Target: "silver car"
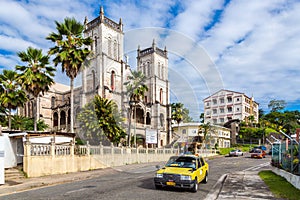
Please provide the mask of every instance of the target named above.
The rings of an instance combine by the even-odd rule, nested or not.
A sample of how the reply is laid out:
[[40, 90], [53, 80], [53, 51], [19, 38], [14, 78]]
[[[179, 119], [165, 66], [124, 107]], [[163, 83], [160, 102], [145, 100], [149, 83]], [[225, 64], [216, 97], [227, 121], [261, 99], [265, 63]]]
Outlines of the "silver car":
[[229, 153], [229, 156], [243, 156], [243, 152], [241, 150], [237, 149], [233, 150], [232, 149]]

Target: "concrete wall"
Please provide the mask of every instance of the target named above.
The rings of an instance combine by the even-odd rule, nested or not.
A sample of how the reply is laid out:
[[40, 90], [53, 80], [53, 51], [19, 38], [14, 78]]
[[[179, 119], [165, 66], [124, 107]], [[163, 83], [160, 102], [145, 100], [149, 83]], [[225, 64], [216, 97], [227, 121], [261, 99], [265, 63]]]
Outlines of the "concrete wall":
[[272, 171], [278, 175], [279, 175], [284, 178], [289, 182], [295, 187], [298, 189], [300, 189], [300, 176], [295, 175], [288, 172], [284, 170], [274, 167], [273, 166]]

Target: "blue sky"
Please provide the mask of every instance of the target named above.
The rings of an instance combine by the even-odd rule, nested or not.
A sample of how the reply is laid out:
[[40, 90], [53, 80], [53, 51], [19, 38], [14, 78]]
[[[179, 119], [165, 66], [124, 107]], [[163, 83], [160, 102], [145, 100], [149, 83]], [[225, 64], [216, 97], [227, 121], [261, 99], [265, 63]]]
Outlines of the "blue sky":
[[[125, 39], [128, 32], [146, 30], [145, 35], [149, 34], [146, 43], [140, 47], [144, 48], [151, 45], [154, 37], [160, 47], [163, 48], [171, 34], [182, 37], [179, 41], [173, 39], [173, 44], [167, 43], [171, 46], [169, 53], [169, 60], [172, 101], [182, 101], [191, 111], [195, 119], [203, 109], [202, 100], [220, 87], [244, 93], [249, 96], [253, 96], [263, 110], [267, 110], [268, 102], [273, 99], [283, 99], [288, 103], [287, 108], [293, 110], [300, 110], [300, 25], [300, 2], [296, 0], [205, 0], [198, 1], [194, 0], [181, 1], [177, 0], [143, 0], [139, 1], [129, 0], [63, 0], [31, 0], [0, 0], [0, 72], [4, 69], [14, 69], [15, 65], [20, 63], [16, 53], [24, 50], [29, 46], [40, 48], [46, 52], [51, 45], [45, 38], [51, 31], [55, 31], [54, 20], [61, 21], [66, 17], [73, 17], [82, 22], [85, 16], [90, 20], [98, 16], [100, 4], [104, 7], [105, 15], [118, 22], [121, 17], [124, 23]], [[63, 74], [57, 73], [56, 82], [68, 84]], [[135, 52], [128, 52], [131, 64], [135, 67]], [[195, 52], [199, 52], [199, 57], [190, 55]], [[163, 28], [170, 31], [159, 32], [159, 28]], [[174, 46], [179, 45], [185, 51], [181, 51]], [[218, 86], [213, 86], [213, 81], [218, 82]]]

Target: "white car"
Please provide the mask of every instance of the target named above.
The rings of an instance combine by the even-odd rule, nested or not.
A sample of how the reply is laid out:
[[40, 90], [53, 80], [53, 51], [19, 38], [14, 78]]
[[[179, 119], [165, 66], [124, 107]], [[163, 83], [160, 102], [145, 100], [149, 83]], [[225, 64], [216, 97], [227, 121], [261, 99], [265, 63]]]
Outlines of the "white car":
[[229, 152], [229, 156], [243, 156], [243, 152], [241, 150], [237, 149], [236, 150], [232, 150]]

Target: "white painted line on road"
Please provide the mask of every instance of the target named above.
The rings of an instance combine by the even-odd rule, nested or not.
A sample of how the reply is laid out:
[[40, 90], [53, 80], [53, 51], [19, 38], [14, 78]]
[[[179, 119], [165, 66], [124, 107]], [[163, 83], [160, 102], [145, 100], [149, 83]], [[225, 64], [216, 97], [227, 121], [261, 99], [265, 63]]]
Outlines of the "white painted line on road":
[[76, 192], [78, 192], [89, 189], [87, 188], [81, 188], [81, 189], [69, 191], [64, 194], [68, 194]]
[[270, 164], [268, 161], [267, 163], [263, 163], [257, 166], [255, 166], [242, 170], [243, 171], [250, 171], [250, 170], [254, 171], [258, 169], [269, 165]]

